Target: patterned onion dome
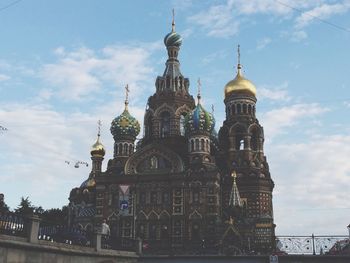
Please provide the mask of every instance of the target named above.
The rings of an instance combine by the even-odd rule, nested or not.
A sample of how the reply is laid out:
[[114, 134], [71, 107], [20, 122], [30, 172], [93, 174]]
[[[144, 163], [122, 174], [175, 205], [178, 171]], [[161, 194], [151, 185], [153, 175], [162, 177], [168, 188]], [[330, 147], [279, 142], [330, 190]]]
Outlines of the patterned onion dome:
[[91, 156], [98, 156], [103, 157], [105, 154], [105, 149], [103, 145], [100, 141], [100, 135], [98, 135], [98, 137], [96, 141], [92, 146], [91, 151]]
[[182, 43], [182, 39], [181, 35], [180, 35], [174, 31], [172, 31], [166, 35], [164, 39], [164, 43], [166, 46], [167, 47], [173, 46], [180, 47]]
[[127, 107], [125, 107], [125, 109], [121, 115], [117, 117], [112, 121], [110, 130], [114, 138], [119, 138], [124, 136], [136, 138], [140, 132], [140, 125], [136, 118], [133, 117], [128, 111]]
[[94, 178], [89, 178], [83, 182], [80, 187], [81, 188], [90, 188], [95, 186], [96, 184], [96, 182]]
[[212, 114], [206, 111], [200, 103], [198, 103], [194, 110], [187, 115], [185, 119], [185, 126], [186, 134], [194, 133], [199, 132], [205, 132], [211, 134], [214, 128], [215, 124], [215, 120]]

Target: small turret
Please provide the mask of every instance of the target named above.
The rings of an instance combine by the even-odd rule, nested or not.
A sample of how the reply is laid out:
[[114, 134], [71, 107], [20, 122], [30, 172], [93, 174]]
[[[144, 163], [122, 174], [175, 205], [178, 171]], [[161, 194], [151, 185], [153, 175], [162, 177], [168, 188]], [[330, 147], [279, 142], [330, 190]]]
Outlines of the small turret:
[[208, 155], [210, 155], [210, 137], [212, 134], [215, 124], [215, 120], [212, 114], [206, 111], [201, 104], [201, 95], [200, 93], [201, 83], [199, 78], [198, 83], [198, 96], [197, 94], [198, 101], [196, 106], [194, 110], [187, 115], [185, 119], [185, 128], [186, 136], [188, 139], [188, 150], [191, 155], [197, 155], [189, 158], [194, 161], [198, 160], [199, 156], [202, 156], [202, 161], [207, 162], [211, 161]]
[[114, 157], [127, 157], [131, 155], [134, 151], [134, 143], [137, 137], [140, 132], [140, 125], [136, 118], [131, 115], [128, 110], [128, 99], [129, 87], [127, 84], [125, 88], [126, 92], [125, 107], [123, 113], [117, 117], [112, 121], [110, 130], [114, 138], [115, 143], [114, 144]]

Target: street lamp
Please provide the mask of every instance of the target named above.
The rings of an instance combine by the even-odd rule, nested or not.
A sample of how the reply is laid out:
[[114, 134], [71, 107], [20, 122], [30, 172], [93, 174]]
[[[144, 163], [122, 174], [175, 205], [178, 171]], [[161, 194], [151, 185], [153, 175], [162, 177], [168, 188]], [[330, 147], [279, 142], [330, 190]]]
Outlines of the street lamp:
[[350, 223], [347, 227], [347, 228], [349, 232], [349, 243], [350, 241]]

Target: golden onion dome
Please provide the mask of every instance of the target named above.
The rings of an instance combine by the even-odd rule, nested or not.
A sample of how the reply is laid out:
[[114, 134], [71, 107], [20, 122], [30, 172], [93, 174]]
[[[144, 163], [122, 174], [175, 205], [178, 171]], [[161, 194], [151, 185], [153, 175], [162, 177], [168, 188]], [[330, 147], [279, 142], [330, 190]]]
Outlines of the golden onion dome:
[[96, 183], [96, 182], [94, 178], [89, 178], [83, 182], [80, 187], [81, 188], [88, 188], [95, 187]]
[[237, 69], [237, 74], [235, 78], [227, 83], [225, 86], [225, 98], [226, 98], [233, 93], [247, 93], [251, 95], [256, 96], [256, 88], [254, 84], [250, 81], [244, 77], [241, 71], [241, 66], [239, 63]]
[[92, 146], [91, 151], [91, 156], [98, 156], [103, 157], [105, 154], [105, 150], [103, 145], [100, 141], [100, 134], [98, 134], [98, 137], [96, 141]]

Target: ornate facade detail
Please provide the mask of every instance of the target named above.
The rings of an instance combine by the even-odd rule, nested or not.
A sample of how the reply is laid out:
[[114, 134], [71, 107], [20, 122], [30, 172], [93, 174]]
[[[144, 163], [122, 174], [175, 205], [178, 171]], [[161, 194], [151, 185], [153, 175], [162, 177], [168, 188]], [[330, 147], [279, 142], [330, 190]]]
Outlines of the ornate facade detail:
[[98, 138], [91, 151], [93, 166], [92, 172], [81, 186], [70, 191], [70, 223], [97, 228], [105, 218], [111, 229], [111, 238], [141, 238], [148, 244], [150, 253], [194, 253], [203, 246], [219, 253], [242, 253], [248, 250], [253, 250], [260, 253], [269, 253], [275, 248], [272, 200], [273, 183], [264, 151], [264, 132], [256, 116], [256, 88], [241, 72], [242, 65], [238, 63], [236, 77], [225, 86], [225, 100], [226, 118], [220, 128], [218, 137], [214, 128], [215, 124], [214, 116], [201, 105], [200, 82], [198, 82], [197, 105], [189, 92], [189, 80], [182, 75], [178, 58], [182, 40], [181, 36], [175, 31], [175, 24], [173, 20], [172, 30], [164, 39], [168, 55], [163, 75], [156, 78], [155, 93], [149, 97], [144, 117], [144, 134], [142, 138], [137, 138], [140, 131], [139, 122], [128, 112], [128, 85], [126, 90], [125, 110], [111, 122], [111, 130], [114, 140], [114, 154], [105, 171], [101, 170], [105, 149]]

